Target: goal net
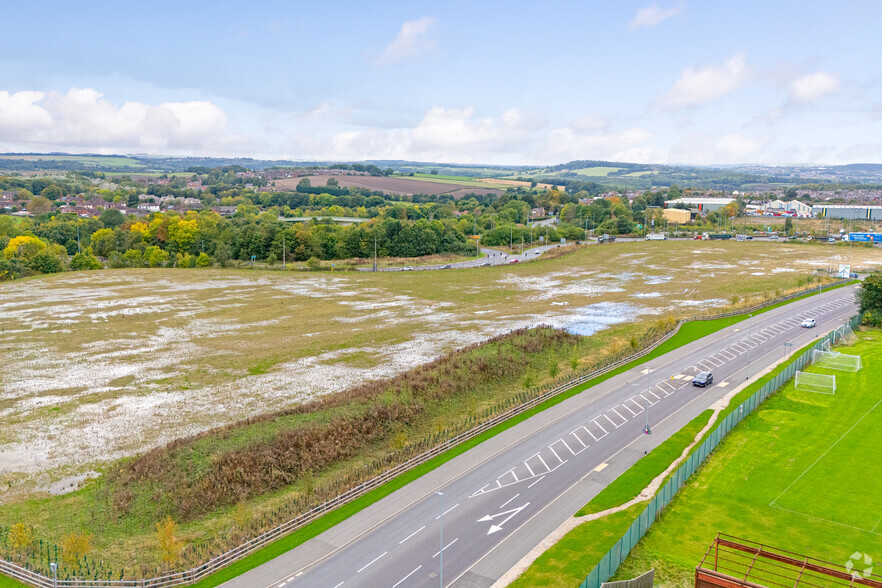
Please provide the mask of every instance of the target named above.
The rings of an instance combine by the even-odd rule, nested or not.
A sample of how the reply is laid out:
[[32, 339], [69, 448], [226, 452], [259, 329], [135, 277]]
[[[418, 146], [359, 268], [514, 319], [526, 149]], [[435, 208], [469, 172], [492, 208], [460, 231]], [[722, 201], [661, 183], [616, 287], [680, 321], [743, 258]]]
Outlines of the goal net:
[[796, 371], [795, 386], [797, 390], [804, 390], [817, 393], [828, 394], [835, 394], [836, 386], [836, 380], [834, 375], [828, 375]]
[[862, 367], [861, 357], [856, 355], [848, 355], [837, 352], [818, 350], [813, 351], [812, 363], [818, 367], [836, 370], [855, 372], [859, 371]]

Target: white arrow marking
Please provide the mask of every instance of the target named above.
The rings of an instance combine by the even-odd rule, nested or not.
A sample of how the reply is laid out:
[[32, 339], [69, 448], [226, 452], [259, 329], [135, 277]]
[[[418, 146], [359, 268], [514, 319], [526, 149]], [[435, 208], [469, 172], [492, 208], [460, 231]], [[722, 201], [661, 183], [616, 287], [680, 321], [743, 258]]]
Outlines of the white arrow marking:
[[527, 501], [523, 506], [512, 509], [493, 515], [486, 515], [476, 522], [491, 522], [495, 519], [502, 516], [507, 515], [504, 519], [497, 524], [492, 524], [487, 533], [489, 535], [502, 530], [502, 526], [521, 511], [531, 504]]

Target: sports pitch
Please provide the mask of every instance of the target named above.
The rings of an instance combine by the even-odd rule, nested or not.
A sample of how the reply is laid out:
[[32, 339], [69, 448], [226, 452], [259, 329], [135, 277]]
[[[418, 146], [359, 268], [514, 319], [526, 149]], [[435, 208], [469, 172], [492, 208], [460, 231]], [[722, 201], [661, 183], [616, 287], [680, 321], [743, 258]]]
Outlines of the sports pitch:
[[694, 577], [694, 568], [718, 531], [835, 563], [845, 563], [856, 551], [882, 562], [882, 492], [878, 489], [882, 473], [882, 445], [879, 441], [882, 419], [882, 330], [859, 333], [859, 343], [839, 351], [862, 356], [864, 368], [855, 373], [810, 367], [807, 371], [836, 375], [836, 394], [829, 395], [795, 389], [791, 381], [734, 430], [722, 443], [701, 470], [688, 483], [619, 569], [615, 580], [634, 577], [654, 566], [658, 586], [678, 586]]

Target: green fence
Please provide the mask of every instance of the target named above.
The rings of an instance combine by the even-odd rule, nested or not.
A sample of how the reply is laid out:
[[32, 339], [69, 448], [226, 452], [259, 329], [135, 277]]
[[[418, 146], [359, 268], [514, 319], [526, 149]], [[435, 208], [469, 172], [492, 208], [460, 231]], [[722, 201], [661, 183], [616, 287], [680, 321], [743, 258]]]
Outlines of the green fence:
[[[671, 501], [680, 489], [731, 430], [764, 401], [811, 361], [812, 352], [828, 344], [833, 344], [844, 334], [837, 330], [820, 339], [807, 351], [795, 359], [783, 370], [720, 422], [710, 435], [704, 441], [675, 472], [670, 479], [653, 498], [647, 507], [624, 534], [594, 568], [579, 587], [581, 588], [598, 588], [612, 576], [630, 552], [654, 522], [659, 514]], [[849, 323], [853, 329], [859, 323], [860, 317], [856, 316], [851, 319]]]

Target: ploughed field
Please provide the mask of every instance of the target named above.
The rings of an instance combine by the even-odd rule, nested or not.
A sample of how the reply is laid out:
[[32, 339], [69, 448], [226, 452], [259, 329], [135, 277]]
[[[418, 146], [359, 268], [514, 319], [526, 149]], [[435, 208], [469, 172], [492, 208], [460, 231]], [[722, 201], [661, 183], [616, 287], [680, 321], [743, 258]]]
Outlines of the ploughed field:
[[430, 272], [360, 273], [150, 269], [67, 273], [0, 285], [0, 444], [0, 502], [12, 500], [27, 490], [65, 492], [109, 461], [138, 453], [174, 439], [401, 372], [455, 349], [518, 328], [547, 324], [609, 344], [612, 337], [627, 337], [629, 324], [717, 309], [746, 298], [757, 299], [800, 286], [811, 269], [851, 262], [852, 266], [875, 267], [882, 259], [874, 249], [757, 243], [638, 242], [589, 247], [556, 259], [501, 267]]

